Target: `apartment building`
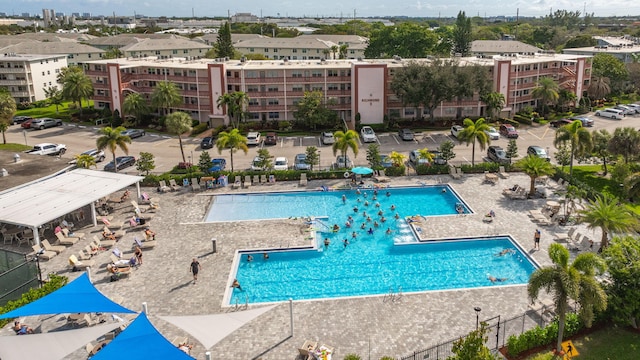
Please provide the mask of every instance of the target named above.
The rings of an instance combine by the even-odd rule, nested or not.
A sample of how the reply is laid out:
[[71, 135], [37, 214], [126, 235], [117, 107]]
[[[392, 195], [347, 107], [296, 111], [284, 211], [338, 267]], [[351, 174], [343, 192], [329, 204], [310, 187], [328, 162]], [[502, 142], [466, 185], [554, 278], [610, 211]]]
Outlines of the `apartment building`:
[[178, 57], [182, 58], [203, 57], [211, 47], [198, 41], [193, 41], [181, 36], [171, 35], [166, 38], [151, 38], [139, 39], [127, 45], [120, 48], [124, 57], [147, 57], [152, 56], [160, 58], [169, 58]]
[[65, 55], [22, 55], [9, 53], [0, 56], [0, 88], [7, 88], [17, 103], [26, 102], [32, 102], [46, 99], [44, 89], [53, 86], [58, 88], [57, 76], [61, 69], [67, 66], [67, 59]]
[[22, 42], [4, 47], [0, 49], [0, 53], [4, 54], [9, 53], [22, 54], [61, 55], [66, 55], [68, 65], [78, 65], [93, 60], [101, 59], [103, 55], [104, 51], [90, 46], [78, 43], [72, 40], [66, 41], [45, 41], [27, 40]]
[[367, 45], [365, 37], [355, 37], [362, 41], [352, 40], [352, 36], [341, 41], [337, 39], [341, 36], [317, 35], [304, 35], [293, 38], [275, 38], [263, 37], [244, 40], [234, 44], [234, 48], [238, 51], [244, 54], [263, 54], [266, 58], [271, 59], [305, 60], [312, 59], [331, 59], [339, 57], [339, 48], [345, 44], [347, 47], [346, 58], [351, 59], [355, 59], [364, 57], [364, 51]]
[[[95, 106], [122, 110], [122, 102], [128, 93], [135, 92], [148, 99], [158, 81], [171, 81], [177, 85], [183, 95], [183, 103], [174, 109], [189, 112], [195, 119], [212, 124], [229, 123], [225, 109], [216, 107], [216, 100], [224, 93], [238, 91], [246, 92], [249, 98], [248, 117], [254, 120], [294, 120], [296, 105], [307, 91], [322, 91], [331, 108], [347, 121], [353, 121], [356, 113], [360, 113], [362, 124], [381, 123], [385, 115], [401, 118], [415, 118], [430, 116], [428, 109], [405, 107], [390, 89], [390, 83], [396, 71], [406, 65], [411, 60], [395, 59], [335, 60], [273, 60], [257, 61], [197, 59], [161, 59], [150, 57], [93, 61], [85, 66], [86, 72], [93, 80], [95, 91]], [[552, 77], [564, 88], [574, 92], [579, 99], [589, 83], [591, 63], [589, 57], [552, 54], [537, 54], [486, 58], [479, 57], [457, 58], [461, 65], [479, 65], [487, 68], [493, 79], [493, 88], [504, 95], [507, 103], [503, 110], [506, 117], [529, 105], [536, 106], [536, 100], [530, 94], [540, 77]], [[435, 109], [434, 116], [440, 118], [456, 118], [460, 107], [462, 116], [484, 116], [484, 105], [476, 95], [470, 98], [442, 104]], [[412, 60], [429, 64], [430, 59]]]

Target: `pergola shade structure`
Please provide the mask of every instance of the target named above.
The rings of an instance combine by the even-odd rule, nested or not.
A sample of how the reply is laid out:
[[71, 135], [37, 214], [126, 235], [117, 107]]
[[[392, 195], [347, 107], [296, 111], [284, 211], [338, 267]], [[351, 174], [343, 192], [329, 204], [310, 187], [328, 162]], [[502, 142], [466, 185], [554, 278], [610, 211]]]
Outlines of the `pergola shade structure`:
[[[87, 205], [91, 205], [92, 216], [95, 226], [95, 202], [100, 199], [133, 184], [139, 183], [144, 177], [84, 169], [76, 169], [71, 171], [38, 180], [16, 187], [12, 188], [0, 193], [0, 222], [33, 228], [37, 242], [37, 228]], [[138, 197], [140, 193], [138, 184]]]

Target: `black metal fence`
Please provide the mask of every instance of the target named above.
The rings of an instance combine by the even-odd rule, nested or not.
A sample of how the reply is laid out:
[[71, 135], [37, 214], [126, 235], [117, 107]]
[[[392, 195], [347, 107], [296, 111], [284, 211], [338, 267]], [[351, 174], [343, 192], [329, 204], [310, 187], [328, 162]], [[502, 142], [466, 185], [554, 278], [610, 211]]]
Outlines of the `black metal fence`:
[[[521, 315], [504, 320], [499, 316], [484, 320], [487, 325], [486, 341], [485, 345], [494, 352], [506, 344], [508, 338], [513, 335], [519, 335], [528, 330], [537, 326], [545, 327], [554, 317], [544, 308], [540, 310], [530, 310]], [[466, 335], [446, 341], [422, 350], [416, 351], [409, 355], [401, 357], [398, 360], [441, 360], [453, 356], [452, 349], [454, 342], [467, 336]]]
[[8, 301], [17, 300], [26, 292], [32, 288], [37, 288], [39, 285], [39, 271], [37, 261], [31, 261], [23, 254], [6, 250], [0, 250], [0, 306], [4, 306]]

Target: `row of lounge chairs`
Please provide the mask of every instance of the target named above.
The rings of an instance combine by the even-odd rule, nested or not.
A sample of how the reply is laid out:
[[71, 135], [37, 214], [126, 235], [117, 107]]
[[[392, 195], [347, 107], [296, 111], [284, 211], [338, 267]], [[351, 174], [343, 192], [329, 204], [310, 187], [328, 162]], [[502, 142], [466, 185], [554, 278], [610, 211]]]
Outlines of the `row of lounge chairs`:
[[520, 199], [522, 200], [527, 199], [528, 195], [528, 191], [524, 188], [520, 187], [519, 185], [515, 185], [514, 187], [508, 189], [504, 189], [502, 193], [502, 194], [510, 199]]
[[555, 234], [555, 241], [565, 244], [568, 249], [572, 251], [592, 251], [598, 244], [588, 237], [577, 232], [576, 228], [572, 228], [566, 233], [561, 233]]
[[253, 185], [262, 185], [267, 184], [271, 185], [276, 183], [275, 175], [271, 174], [267, 179], [267, 175], [264, 174], [260, 175], [254, 175], [252, 180], [251, 175], [245, 175], [243, 182], [241, 176], [235, 176], [232, 186], [234, 189], [242, 187], [243, 188], [248, 188]]

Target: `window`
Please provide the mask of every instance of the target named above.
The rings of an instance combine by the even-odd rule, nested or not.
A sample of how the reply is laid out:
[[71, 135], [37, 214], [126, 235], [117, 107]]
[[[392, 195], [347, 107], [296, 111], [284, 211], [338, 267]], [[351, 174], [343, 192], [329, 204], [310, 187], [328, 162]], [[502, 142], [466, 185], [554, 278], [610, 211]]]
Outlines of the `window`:
[[250, 98], [248, 102], [248, 105], [252, 105], [256, 106], [254, 105], [259, 105], [259, 103], [257, 99]]
[[268, 88], [268, 92], [278, 92], [279, 90], [280, 89], [276, 86], [269, 86]]
[[191, 77], [195, 77], [196, 75], [196, 70], [189, 70], [188, 72], [188, 76]]
[[183, 54], [189, 54], [189, 50], [183, 50]]
[[256, 78], [258, 77], [258, 73], [255, 71], [246, 71], [245, 74], [245, 78]]
[[300, 71], [296, 71], [292, 72], [291, 76], [294, 78], [301, 78], [302, 76], [302, 72]]
[[[87, 54], [89, 59], [90, 58], [92, 57], [92, 54]], [[48, 61], [47, 60], [47, 62], [48, 62]]]
[[279, 105], [279, 100], [277, 99], [268, 99], [268, 105]]
[[266, 77], [269, 78], [274, 78], [279, 76], [279, 72], [277, 71], [269, 71], [266, 73]]
[[278, 51], [277, 47], [276, 49], [275, 47], [273, 50], [274, 53], [277, 53]]
[[259, 91], [259, 87], [257, 86], [247, 86], [247, 92], [257, 92]]
[[43, 76], [45, 76], [45, 72], [43, 70], [42, 75]]
[[172, 50], [172, 54], [176, 55], [177, 53], [178, 55], [178, 50]]
[[155, 55], [161, 55], [161, 51], [157, 50], [156, 52], [155, 50]]
[[250, 53], [251, 52], [254, 52], [254, 48], [249, 48]]
[[302, 53], [306, 53], [305, 54], [307, 53], [307, 49], [302, 49]]
[[323, 91], [323, 87], [321, 85], [319, 86], [315, 85], [317, 86], [312, 86], [312, 91]]
[[415, 114], [415, 109], [413, 108], [405, 108], [404, 111], [404, 116], [414, 116]]
[[278, 119], [280, 118], [279, 113], [280, 112], [269, 112], [268, 116], [270, 120], [271, 119]]
[[303, 90], [303, 86], [301, 85], [296, 85], [292, 86], [292, 91], [297, 92], [302, 92]]
[[328, 71], [327, 69], [327, 76], [331, 77], [335, 77], [339, 76], [339, 74], [338, 70], [333, 69], [329, 69]]
[[267, 49], [266, 47], [264, 50], [264, 53], [268, 53], [269, 51], [268, 47]]
[[337, 84], [328, 84], [327, 86], [327, 90], [339, 90], [339, 85]]
[[312, 73], [312, 77], [322, 77], [323, 75], [323, 71], [321, 70], [313, 70]]
[[449, 115], [455, 114], [456, 112], [456, 108], [446, 108], [445, 113]]
[[292, 49], [292, 53], [297, 53], [297, 49], [293, 48], [295, 49]]

